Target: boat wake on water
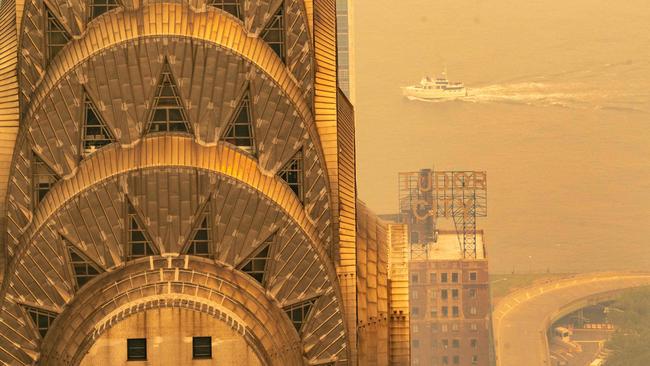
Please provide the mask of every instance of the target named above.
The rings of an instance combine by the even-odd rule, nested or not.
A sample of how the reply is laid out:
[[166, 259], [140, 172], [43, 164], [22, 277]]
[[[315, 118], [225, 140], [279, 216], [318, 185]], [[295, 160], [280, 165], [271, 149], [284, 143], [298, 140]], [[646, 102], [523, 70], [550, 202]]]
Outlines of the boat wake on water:
[[537, 82], [513, 82], [515, 83], [496, 84], [473, 88], [468, 88], [467, 95], [453, 98], [445, 98], [429, 99], [412, 96], [407, 96], [408, 100], [413, 100], [430, 103], [465, 102], [472, 103], [496, 103], [515, 104], [544, 107], [557, 107], [573, 109], [588, 109], [621, 110], [650, 113], [650, 107], [646, 102], [650, 100], [648, 94], [644, 95], [627, 90], [605, 90], [595, 88], [583, 83], [568, 83], [564, 84]]

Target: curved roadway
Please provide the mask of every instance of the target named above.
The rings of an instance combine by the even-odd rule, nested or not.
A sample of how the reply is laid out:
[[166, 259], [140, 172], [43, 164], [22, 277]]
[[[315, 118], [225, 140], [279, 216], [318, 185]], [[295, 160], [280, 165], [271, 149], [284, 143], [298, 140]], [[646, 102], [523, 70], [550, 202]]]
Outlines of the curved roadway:
[[583, 275], [546, 283], [516, 291], [499, 301], [493, 312], [493, 324], [497, 362], [497, 366], [554, 366], [550, 362], [546, 331], [551, 322], [568, 313], [586, 305], [591, 301], [600, 301], [611, 298], [614, 294], [623, 290], [635, 287], [650, 286], [650, 273], [598, 273]]

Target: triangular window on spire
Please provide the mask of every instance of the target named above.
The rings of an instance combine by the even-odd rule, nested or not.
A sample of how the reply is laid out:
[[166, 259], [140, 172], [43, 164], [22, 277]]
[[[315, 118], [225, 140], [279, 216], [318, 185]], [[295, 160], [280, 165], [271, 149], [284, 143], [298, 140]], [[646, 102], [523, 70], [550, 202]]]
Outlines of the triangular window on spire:
[[210, 0], [207, 4], [219, 8], [233, 15], [239, 19], [242, 19], [242, 15], [241, 8], [239, 0]]
[[197, 221], [198, 225], [194, 228], [190, 236], [190, 239], [185, 252], [187, 254], [209, 258], [211, 255], [211, 241], [212, 237], [211, 232], [212, 227], [210, 217], [210, 201], [208, 200], [205, 205], [203, 211], [199, 216]]
[[252, 113], [252, 109], [249, 90], [248, 92], [247, 90], [243, 97], [233, 115], [234, 117], [227, 127], [226, 131], [223, 138], [225, 141], [242, 149], [254, 155], [256, 154], [255, 142], [252, 124], [253, 120]]
[[50, 328], [55, 319], [58, 314], [52, 312], [30, 306], [22, 305], [34, 323], [36, 328], [41, 336], [41, 337], [45, 337], [46, 333]]
[[46, 28], [47, 51], [47, 55], [48, 61], [55, 57], [58, 52], [70, 41], [72, 37], [69, 34], [50, 10], [46, 8], [47, 23]]
[[283, 309], [295, 327], [299, 334], [300, 333], [303, 325], [307, 320], [310, 312], [312, 308], [316, 302], [316, 299], [311, 299], [285, 308]]
[[101, 117], [96, 107], [87, 95], [86, 95], [84, 103], [84, 127], [82, 132], [83, 150], [84, 154], [88, 155], [108, 144], [115, 142], [115, 138]]
[[284, 7], [282, 4], [276, 13], [274, 14], [269, 22], [262, 32], [261, 37], [275, 52], [284, 63], [286, 58], [285, 32], [284, 11]]
[[36, 153], [32, 152], [32, 171], [33, 193], [33, 205], [34, 210], [44, 198], [49, 191], [56, 183], [60, 178]]
[[140, 219], [135, 209], [129, 201], [128, 204], [128, 235], [127, 242], [128, 246], [127, 251], [129, 261], [137, 258], [149, 256], [157, 254], [155, 250], [152, 242], [148, 234], [141, 223]]
[[270, 247], [273, 242], [274, 236], [272, 235], [264, 241], [260, 247], [255, 254], [251, 256], [249, 260], [245, 262], [240, 268], [241, 270], [257, 280], [260, 284], [264, 285], [266, 280], [267, 270], [267, 266], [270, 256]]
[[171, 68], [167, 60], [165, 59], [152, 105], [152, 107], [149, 124], [146, 133], [163, 132], [178, 132], [191, 133], [192, 130], [184, 108], [176, 82], [172, 73]]
[[115, 8], [119, 7], [119, 4], [114, 0], [92, 0], [89, 5], [90, 9], [90, 20], [91, 20]]
[[278, 176], [285, 181], [292, 190], [302, 202], [303, 196], [303, 158], [302, 151], [298, 151], [290, 161], [278, 172]]
[[87, 258], [84, 254], [65, 239], [64, 240], [66, 243], [70, 264], [78, 288], [80, 288], [93, 278], [100, 274], [101, 270], [94, 262]]

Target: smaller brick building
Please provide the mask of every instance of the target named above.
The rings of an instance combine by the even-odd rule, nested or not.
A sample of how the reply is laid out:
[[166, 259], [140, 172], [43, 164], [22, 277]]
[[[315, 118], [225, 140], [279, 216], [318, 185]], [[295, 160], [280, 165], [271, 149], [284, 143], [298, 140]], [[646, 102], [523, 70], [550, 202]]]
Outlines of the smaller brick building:
[[458, 237], [456, 231], [438, 231], [436, 241], [428, 244], [412, 244], [409, 265], [411, 364], [431, 366], [444, 365], [479, 366], [490, 364], [490, 300], [487, 257], [484, 244], [482, 231], [477, 232], [477, 259], [464, 259], [459, 246]]

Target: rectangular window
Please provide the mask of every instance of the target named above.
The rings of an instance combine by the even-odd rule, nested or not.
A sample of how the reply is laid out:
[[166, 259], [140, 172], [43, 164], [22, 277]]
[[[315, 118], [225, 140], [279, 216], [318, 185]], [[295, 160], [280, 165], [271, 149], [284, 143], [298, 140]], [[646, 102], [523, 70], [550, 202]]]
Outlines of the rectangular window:
[[452, 299], [457, 300], [459, 297], [459, 290], [457, 289], [452, 289]]
[[132, 339], [127, 339], [127, 361], [147, 361], [147, 355], [146, 338], [134, 338]]
[[471, 323], [470, 326], [470, 330], [473, 331], [477, 331], [478, 329], [478, 327], [476, 323]]
[[432, 273], [430, 273], [430, 283], [435, 283], [436, 281], [436, 273], [434, 272]]
[[212, 342], [211, 337], [201, 336], [203, 337], [193, 337], [193, 343], [192, 341], [193, 349], [193, 359], [212, 359]]
[[470, 281], [476, 281], [477, 279], [477, 272], [470, 272], [469, 277]]
[[446, 300], [448, 297], [448, 290], [441, 290], [441, 299]]
[[412, 290], [411, 294], [411, 298], [415, 300], [416, 299], [418, 299], [418, 291], [414, 290]]
[[473, 355], [472, 358], [472, 364], [478, 364], [478, 357], [477, 355]]
[[448, 281], [448, 274], [446, 273], [441, 273], [441, 282], [443, 283], [447, 283]]
[[447, 339], [443, 339], [442, 342], [442, 346], [445, 350], [446, 349], [449, 347], [449, 341]]
[[459, 307], [457, 306], [453, 306], [452, 309], [452, 316], [455, 317], [459, 317]]
[[433, 318], [437, 318], [437, 309], [435, 308], [433, 308], [430, 313], [432, 319]]
[[417, 273], [412, 273], [411, 276], [411, 283], [418, 283], [419, 277]]
[[415, 339], [412, 342], [413, 348], [419, 348], [419, 340]]
[[419, 328], [418, 325], [413, 325], [412, 327], [413, 333], [417, 333], [419, 332]]
[[458, 283], [459, 277], [458, 273], [452, 273], [451, 280], [452, 278], [452, 283]]
[[453, 323], [452, 326], [452, 331], [456, 332], [459, 331], [459, 324], [457, 323]]
[[442, 324], [441, 327], [441, 331], [444, 332], [448, 332], [448, 324]]
[[459, 356], [455, 355], [457, 356], [453, 356], [453, 364], [457, 365], [460, 364], [460, 360]]
[[473, 305], [470, 309], [470, 314], [473, 315], [477, 315], [477, 308], [474, 306]]
[[459, 339], [456, 339], [452, 340], [452, 348], [460, 348], [460, 341]]
[[469, 289], [469, 297], [471, 298], [475, 298], [477, 297], [477, 293], [476, 289]]
[[448, 356], [443, 356], [442, 359], [442, 364], [444, 365], [448, 365], [449, 363]]
[[448, 308], [447, 306], [443, 306], [442, 309], [442, 317], [448, 317], [449, 313], [448, 315]]
[[477, 339], [472, 339], [471, 338], [470, 343], [471, 348], [475, 349], [479, 346], [478, 345]]

